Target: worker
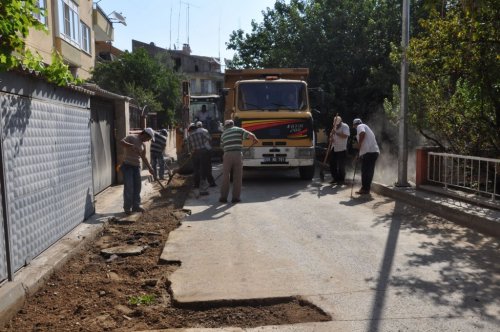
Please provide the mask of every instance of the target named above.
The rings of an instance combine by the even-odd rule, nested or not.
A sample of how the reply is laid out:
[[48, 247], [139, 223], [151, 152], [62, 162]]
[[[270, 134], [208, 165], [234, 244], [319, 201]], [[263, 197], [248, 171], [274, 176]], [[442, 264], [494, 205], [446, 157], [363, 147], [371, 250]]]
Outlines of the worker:
[[154, 131], [150, 128], [146, 128], [138, 134], [132, 134], [125, 137], [119, 142], [125, 149], [125, 153], [124, 160], [120, 166], [120, 169], [123, 174], [123, 180], [124, 184], [123, 197], [124, 202], [123, 207], [126, 214], [130, 214], [133, 212], [144, 212], [144, 209], [140, 206], [141, 200], [140, 196], [141, 190], [141, 159], [148, 168], [151, 175], [154, 174], [153, 170], [146, 157], [146, 148], [144, 143], [150, 140], [154, 140]]
[[233, 174], [232, 199], [232, 203], [237, 203], [241, 201], [240, 197], [242, 184], [243, 162], [242, 152], [244, 139], [251, 138], [254, 144], [258, 142], [257, 137], [251, 132], [239, 127], [235, 126], [233, 120], [226, 120], [224, 126], [224, 130], [221, 136], [221, 146], [224, 152], [223, 157], [223, 171], [222, 175], [223, 179], [221, 187], [219, 202], [223, 203], [227, 203], [231, 173]]
[[359, 150], [358, 156], [361, 161], [361, 171], [362, 185], [360, 190], [355, 193], [362, 195], [370, 194], [371, 184], [373, 179], [376, 161], [380, 152], [374, 133], [367, 125], [362, 123], [361, 119], [357, 118], [353, 120], [353, 126], [357, 132], [357, 139]]
[[[154, 140], [151, 144], [151, 165], [153, 169], [154, 174], [153, 175], [156, 180], [158, 178], [162, 180], [164, 179], [165, 166], [164, 152], [166, 145], [166, 141], [168, 134], [167, 129], [163, 129], [158, 132], [154, 132]], [[157, 173], [157, 168], [160, 170]]]

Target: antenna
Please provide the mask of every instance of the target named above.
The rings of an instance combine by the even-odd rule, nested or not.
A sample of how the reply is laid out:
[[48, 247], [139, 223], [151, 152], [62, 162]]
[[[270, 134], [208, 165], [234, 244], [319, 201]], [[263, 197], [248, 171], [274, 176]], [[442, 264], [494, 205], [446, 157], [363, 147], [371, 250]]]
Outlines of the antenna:
[[115, 11], [112, 11], [108, 16], [108, 20], [109, 18], [112, 23], [120, 23], [124, 25], [124, 26], [128, 25], [126, 23], [126, 17], [123, 16], [122, 13], [119, 13]]
[[179, 41], [180, 25], [180, 18], [181, 4], [181, 0], [179, 0], [179, 7], [178, 22], [178, 30], [177, 41], [177, 45], [179, 45]]
[[172, 7], [171, 5], [170, 16], [170, 27], [169, 36], [170, 34], [169, 39], [169, 49], [173, 48], [172, 47], [172, 41], [171, 43], [172, 35]]
[[221, 18], [219, 15], [219, 19], [218, 34], [218, 50], [219, 62], [223, 62], [221, 60], [221, 51], [220, 38]]
[[183, 2], [181, 1], [180, 3], [187, 5], [187, 11], [186, 9], [187, 17], [186, 25], [187, 37], [187, 44], [189, 44], [189, 31], [190, 19], [190, 15], [189, 10], [190, 12], [190, 6], [197, 7], [192, 4], [188, 2]]

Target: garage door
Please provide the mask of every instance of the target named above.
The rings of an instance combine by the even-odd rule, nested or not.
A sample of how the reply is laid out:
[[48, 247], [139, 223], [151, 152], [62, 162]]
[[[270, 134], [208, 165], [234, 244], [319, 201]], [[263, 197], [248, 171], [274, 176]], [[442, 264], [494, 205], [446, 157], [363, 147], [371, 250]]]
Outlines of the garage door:
[[115, 150], [114, 127], [114, 103], [98, 98], [91, 98], [91, 131], [92, 151], [93, 187], [95, 195], [113, 184], [116, 176], [116, 159]]

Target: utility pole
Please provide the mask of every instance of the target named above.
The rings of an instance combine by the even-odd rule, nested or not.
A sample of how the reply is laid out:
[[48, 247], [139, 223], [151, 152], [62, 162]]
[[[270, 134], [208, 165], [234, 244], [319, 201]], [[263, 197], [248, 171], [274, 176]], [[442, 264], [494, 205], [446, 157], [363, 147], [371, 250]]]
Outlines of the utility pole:
[[402, 19], [402, 56], [401, 65], [400, 94], [401, 92], [400, 101], [399, 134], [398, 161], [398, 180], [395, 185], [399, 187], [408, 187], [409, 185], [407, 178], [408, 150], [407, 125], [408, 101], [408, 72], [407, 51], [409, 43], [409, 33], [410, 9], [409, 0], [403, 0]]

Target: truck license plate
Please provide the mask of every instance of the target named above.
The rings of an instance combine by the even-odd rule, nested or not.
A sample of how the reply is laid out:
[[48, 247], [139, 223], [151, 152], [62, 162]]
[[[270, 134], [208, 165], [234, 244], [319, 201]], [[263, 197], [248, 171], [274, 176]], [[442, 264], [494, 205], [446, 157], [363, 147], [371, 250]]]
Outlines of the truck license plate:
[[286, 157], [264, 157], [264, 163], [286, 163]]

